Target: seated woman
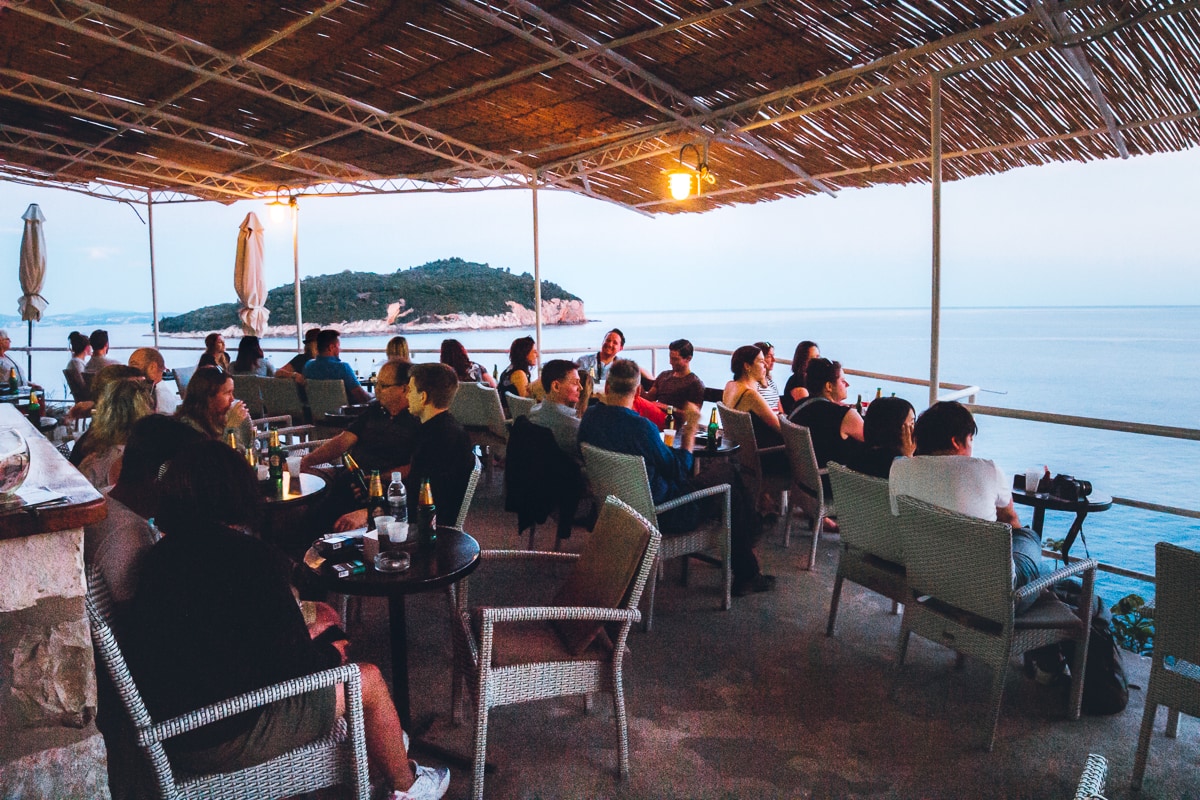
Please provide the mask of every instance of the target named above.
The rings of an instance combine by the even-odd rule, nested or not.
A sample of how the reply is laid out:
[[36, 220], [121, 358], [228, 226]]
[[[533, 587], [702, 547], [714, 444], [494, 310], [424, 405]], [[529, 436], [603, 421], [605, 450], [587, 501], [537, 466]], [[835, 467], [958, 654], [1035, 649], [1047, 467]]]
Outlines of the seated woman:
[[466, 382], [483, 383], [494, 389], [497, 385], [495, 380], [486, 370], [483, 366], [471, 360], [464, 346], [457, 339], [444, 339], [441, 346], [440, 359], [441, 363], [448, 365], [454, 370], [460, 382]]
[[841, 404], [846, 400], [849, 385], [844, 376], [841, 363], [823, 358], [816, 358], [807, 364], [806, 387], [810, 396], [798, 405], [789, 417], [792, 422], [809, 428], [818, 465], [823, 468], [831, 460], [845, 465], [863, 441], [863, 419], [853, 407]]
[[249, 375], [261, 377], [274, 377], [276, 373], [274, 366], [266, 359], [257, 336], [244, 336], [239, 343], [236, 359], [230, 364], [229, 373], [237, 375]]
[[[731, 358], [730, 366], [734, 379], [727, 383], [723, 393], [722, 402], [729, 408], [750, 413], [757, 445], [760, 449], [783, 444], [778, 417], [758, 390], [765, 377], [766, 360], [762, 349], [756, 345], [746, 345], [735, 350]], [[782, 450], [763, 455], [762, 462], [764, 472], [775, 474], [787, 473], [789, 467], [786, 453]]]
[[388, 342], [386, 346], [387, 361], [398, 361], [411, 362], [409, 347], [406, 338], [402, 336], [394, 336]]
[[240, 446], [244, 448], [250, 445], [253, 436], [250, 421], [250, 415], [244, 403], [235, 400], [233, 379], [215, 367], [203, 367], [197, 369], [188, 385], [186, 395], [175, 415], [179, 420], [192, 427], [211, 439], [222, 440], [230, 433], [234, 433]]
[[228, 370], [230, 361], [226, 349], [226, 344], [221, 333], [214, 332], [206, 336], [205, 341], [206, 349], [199, 359], [197, 367], [214, 366], [224, 370]]
[[[124, 380], [144, 381], [144, 373], [139, 369], [125, 365], [113, 364], [105, 367], [96, 373], [91, 388], [93, 398], [99, 398], [109, 383]], [[69, 463], [78, 468], [83, 461], [92, 451], [92, 437], [90, 426], [76, 442], [68, 457]], [[93, 415], [96, 403], [93, 399], [76, 403], [67, 414], [71, 420], [87, 418]]]
[[764, 355], [765, 363], [764, 379], [759, 383], [758, 390], [766, 401], [769, 408], [776, 414], [781, 412], [780, 395], [778, 388], [773, 379], [772, 372], [775, 361], [775, 354], [774, 347], [770, 342], [762, 341], [754, 343]]
[[[158, 522], [164, 537], [146, 554], [128, 617], [129, 665], [153, 718], [161, 720], [276, 683], [342, 664], [345, 641], [336, 629], [327, 644], [307, 626], [289, 581], [290, 561], [247, 531], [255, 524], [261, 497], [253, 471], [239, 455], [218, 442], [202, 442], [186, 447], [171, 460], [164, 476]], [[174, 766], [189, 772], [232, 771], [260, 763], [328, 734], [346, 705], [343, 685], [275, 702], [168, 740], [165, 745]], [[449, 770], [424, 768], [409, 760], [398, 716], [379, 669], [362, 663], [363, 711], [369, 767], [385, 782], [386, 798], [440, 798], [448, 788]]]
[[893, 461], [900, 457], [911, 457], [915, 451], [913, 432], [915, 421], [915, 408], [906, 400], [895, 397], [877, 399], [870, 404], [865, 417], [863, 427], [865, 447], [852, 455], [847, 466], [859, 472], [884, 479], [888, 478]]
[[93, 411], [92, 424], [89, 429], [89, 452], [79, 465], [80, 471], [97, 490], [106, 491], [116, 483], [126, 442], [135, 423], [142, 418], [153, 414], [153, 387], [139, 377], [117, 380], [106, 383]]
[[795, 350], [791, 366], [791, 374], [787, 380], [780, 400], [784, 415], [790, 415], [800, 401], [809, 396], [805, 384], [806, 367], [810, 360], [820, 357], [819, 346], [814, 342], [806, 340], [799, 342]]
[[[526, 336], [515, 339], [512, 343], [509, 351], [510, 364], [501, 373], [498, 380], [498, 387], [502, 400], [507, 392], [523, 397], [531, 397], [532, 381], [531, 369], [537, 365], [538, 352], [533, 337]], [[506, 413], [511, 414], [505, 401]]]

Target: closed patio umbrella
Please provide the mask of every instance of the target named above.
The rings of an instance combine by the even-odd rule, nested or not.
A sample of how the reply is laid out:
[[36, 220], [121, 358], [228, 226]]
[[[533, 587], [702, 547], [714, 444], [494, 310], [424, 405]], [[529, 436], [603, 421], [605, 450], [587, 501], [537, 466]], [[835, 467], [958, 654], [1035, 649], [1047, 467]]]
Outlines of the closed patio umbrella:
[[[46, 247], [43, 228], [44, 217], [37, 204], [30, 204], [22, 217], [25, 222], [21, 245], [19, 268], [19, 276], [23, 295], [19, 298], [18, 307], [22, 319], [28, 322], [28, 346], [32, 348], [32, 326], [34, 321], [39, 321], [48, 303], [40, 293], [44, 283], [46, 268]], [[27, 354], [27, 375], [31, 381], [32, 354], [31, 349]]]
[[234, 285], [242, 306], [238, 311], [244, 333], [260, 337], [267, 325], [269, 312], [265, 307], [267, 295], [263, 265], [264, 251], [264, 227], [253, 212], [249, 212], [239, 228], [235, 265]]

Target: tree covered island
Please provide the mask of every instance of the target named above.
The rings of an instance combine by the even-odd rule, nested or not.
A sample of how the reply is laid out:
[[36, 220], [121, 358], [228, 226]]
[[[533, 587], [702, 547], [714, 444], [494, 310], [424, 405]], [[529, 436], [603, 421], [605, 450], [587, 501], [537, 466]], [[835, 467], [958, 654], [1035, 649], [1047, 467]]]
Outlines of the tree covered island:
[[[306, 278], [301, 281], [302, 319], [303, 326], [337, 326], [344, 333], [376, 334], [407, 331], [524, 327], [534, 324], [534, 279], [528, 272], [517, 275], [507, 270], [452, 257], [388, 274], [350, 271]], [[209, 306], [159, 321], [161, 332], [183, 336], [238, 329], [238, 302]], [[543, 324], [576, 324], [587, 322], [582, 300], [551, 281], [541, 281]], [[267, 337], [294, 334], [294, 286], [288, 284], [269, 290], [266, 305], [270, 313]]]

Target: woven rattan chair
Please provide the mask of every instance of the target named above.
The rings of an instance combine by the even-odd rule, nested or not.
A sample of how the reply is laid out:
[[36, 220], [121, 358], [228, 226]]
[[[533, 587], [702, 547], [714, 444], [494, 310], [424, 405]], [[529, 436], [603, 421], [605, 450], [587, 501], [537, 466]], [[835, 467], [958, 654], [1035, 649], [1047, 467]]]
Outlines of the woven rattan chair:
[[187, 385], [195, 372], [196, 366], [190, 367], [177, 367], [172, 370], [174, 374], [178, 389], [178, 393], [181, 399], [185, 398]]
[[1200, 716], [1200, 603], [1200, 553], [1159, 541], [1156, 545], [1156, 597], [1155, 601], [1153, 654], [1144, 710], [1132, 776], [1132, 789], [1140, 790], [1146, 765], [1151, 737], [1159, 704], [1168, 707], [1166, 736], [1173, 738], [1177, 736], [1180, 712], [1195, 717]]
[[528, 415], [537, 402], [531, 397], [522, 397], [507, 391], [504, 398], [511, 417], [514, 420], [519, 417]]
[[305, 407], [300, 394], [298, 385], [291, 378], [269, 378], [260, 383], [265, 414], [269, 416], [287, 415], [297, 422], [306, 420]]
[[[1077, 641], [1071, 670], [1072, 680], [1068, 710], [1069, 719], [1079, 719], [1093, 599], [1093, 585], [1097, 561], [1081, 560], [1013, 590], [1011, 526], [961, 515], [906, 496], [898, 497], [900, 527], [911, 595], [903, 614], [892, 694], [897, 689], [911, 632], [983, 661], [993, 668], [991, 724], [985, 734], [986, 749], [990, 752], [995, 740], [1007, 667], [1014, 656], [1039, 647], [1064, 641]], [[1083, 589], [1077, 611], [1043, 590], [1074, 574], [1083, 576]], [[1016, 605], [1028, 597], [1038, 597], [1035, 605], [1017, 616]]]
[[328, 412], [337, 412], [348, 403], [345, 385], [341, 380], [307, 380], [305, 386], [312, 423], [319, 426], [324, 424], [324, 415]]
[[781, 418], [781, 430], [791, 470], [791, 487], [788, 493], [784, 538], [785, 547], [789, 544], [794, 505], [799, 504], [810, 513], [810, 528], [812, 535], [810, 555], [806, 568], [811, 570], [815, 562], [819, 540], [826, 517], [834, 514], [831, 501], [827, 496], [822, 478], [826, 471], [818, 467], [809, 429]]
[[263, 392], [262, 387], [263, 382], [269, 379], [253, 375], [230, 375], [234, 382], [234, 398], [244, 403], [249, 411], [252, 418], [259, 418], [264, 416]]
[[594, 530], [580, 554], [521, 551], [483, 551], [484, 563], [520, 559], [548, 563], [575, 562], [551, 606], [487, 607], [460, 612], [455, 636], [456, 682], [466, 681], [476, 706], [472, 798], [483, 798], [489, 711], [498, 706], [563, 696], [608, 692], [613, 698], [618, 740], [619, 771], [622, 778], [629, 775], [629, 745], [623, 681], [624, 657], [628, 654], [626, 643], [632, 625], [641, 617], [636, 607], [654, 564], [661, 536], [651, 523], [614, 497], [606, 500]]
[[482, 384], [465, 382], [461, 382], [449, 408], [455, 419], [467, 430], [473, 444], [482, 447], [497, 447], [506, 444], [508, 436], [508, 428], [497, 390]]
[[465, 491], [464, 495], [456, 520], [454, 527], [460, 530], [464, 529], [467, 517], [480, 477], [482, 466], [480, 458], [477, 455], [474, 459], [474, 466]]
[[1103, 794], [1108, 771], [1108, 762], [1104, 757], [1097, 754], [1088, 754], [1084, 768], [1073, 800], [1104, 800]]
[[81, 373], [67, 369], [63, 369], [63, 374], [73, 399], [76, 403], [88, 401], [92, 400], [91, 392], [83, 378]]
[[[139, 750], [144, 753], [153, 774], [158, 796], [167, 800], [198, 798], [276, 798], [301, 794], [334, 785], [349, 785], [358, 800], [368, 800], [370, 791], [363, 719], [361, 676], [357, 665], [351, 664], [276, 684], [165, 721], [152, 720], [128, 669], [110, 623], [112, 604], [107, 586], [97, 569], [89, 568], [86, 607], [95, 649], [133, 726]], [[346, 717], [339, 720], [329, 735], [258, 765], [234, 772], [195, 776], [177, 774], [170, 763], [162, 742], [179, 735], [254, 708], [337, 684], [345, 684]]]
[[645, 465], [642, 457], [611, 452], [585, 443], [581, 445], [588, 479], [597, 498], [610, 496], [618, 498], [646, 518], [658, 529], [658, 514], [713, 496], [720, 496], [724, 500], [720, 519], [702, 522], [694, 531], [664, 535], [655, 578], [650, 584], [646, 599], [645, 630], [649, 631], [652, 626], [656, 583], [662, 571], [661, 562], [677, 557], [706, 552], [719, 552], [722, 562], [722, 610], [728, 610], [731, 605], [731, 562], [730, 558], [731, 516], [731, 490], [729, 484], [722, 484], [693, 492], [654, 506]]
[[[762, 466], [762, 456], [768, 453], [785, 451], [784, 444], [760, 449], [755, 437], [750, 413], [731, 409], [721, 401], [717, 406], [725, 438], [740, 445], [736, 455], [740, 471], [749, 496], [756, 505], [763, 493], [786, 493], [792, 484], [791, 475], [764, 473]], [[784, 536], [784, 547], [790, 545], [790, 526], [785, 525]]]
[[843, 583], [847, 579], [893, 600], [893, 612], [897, 608], [896, 604], [908, 602], [908, 588], [905, 569], [903, 544], [896, 518], [891, 514], [888, 481], [859, 473], [830, 461], [828, 474], [839, 499], [839, 522], [841, 545], [837, 572], [833, 589], [826, 635], [833, 636]]

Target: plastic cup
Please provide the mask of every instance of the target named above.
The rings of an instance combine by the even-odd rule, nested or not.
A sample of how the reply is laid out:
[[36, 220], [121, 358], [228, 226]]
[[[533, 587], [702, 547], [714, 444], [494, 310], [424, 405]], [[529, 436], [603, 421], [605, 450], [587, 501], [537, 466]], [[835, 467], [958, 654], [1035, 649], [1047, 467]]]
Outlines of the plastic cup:
[[299, 476], [301, 472], [301, 466], [302, 456], [289, 456], [286, 461], [287, 465], [287, 471], [294, 476]]
[[375, 529], [381, 532], [381, 536], [385, 529], [385, 525], [388, 523], [395, 522], [395, 517], [390, 515], [379, 515], [374, 517]]
[[1037, 492], [1037, 488], [1044, 471], [1040, 468], [1033, 468], [1025, 470], [1025, 482], [1026, 492], [1032, 494]]
[[675, 439], [676, 431], [673, 429], [668, 428], [662, 432], [662, 435], [664, 443], [667, 447], [673, 447]]

